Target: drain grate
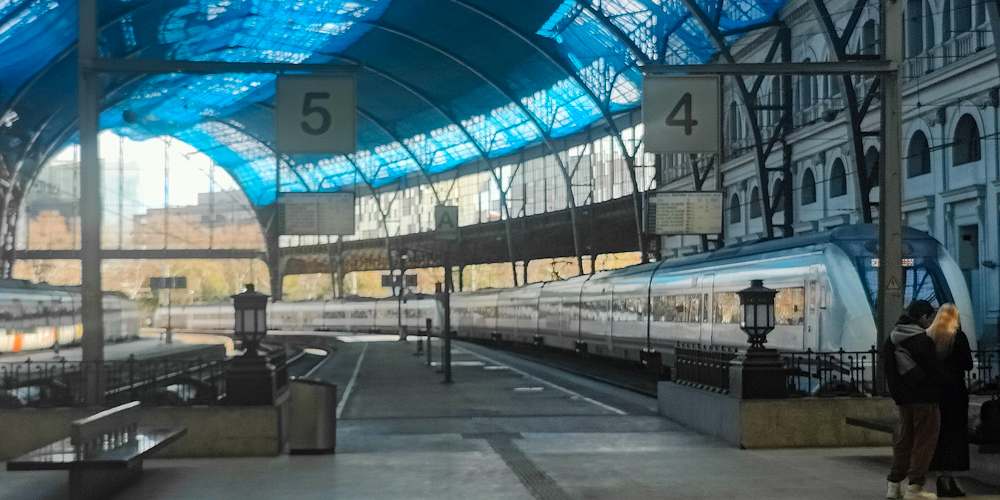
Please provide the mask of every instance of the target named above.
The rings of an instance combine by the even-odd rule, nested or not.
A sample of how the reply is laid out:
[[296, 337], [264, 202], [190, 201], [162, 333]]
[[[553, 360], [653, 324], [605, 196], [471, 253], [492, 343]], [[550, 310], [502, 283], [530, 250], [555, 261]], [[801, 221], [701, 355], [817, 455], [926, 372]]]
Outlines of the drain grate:
[[521, 434], [507, 431], [490, 419], [482, 417], [473, 417], [473, 421], [482, 432], [473, 434], [463, 434], [464, 438], [471, 439], [478, 438], [485, 439], [492, 449], [496, 452], [535, 499], [540, 500], [569, 500], [573, 498], [542, 470], [519, 448], [513, 443], [512, 439], [522, 439]]

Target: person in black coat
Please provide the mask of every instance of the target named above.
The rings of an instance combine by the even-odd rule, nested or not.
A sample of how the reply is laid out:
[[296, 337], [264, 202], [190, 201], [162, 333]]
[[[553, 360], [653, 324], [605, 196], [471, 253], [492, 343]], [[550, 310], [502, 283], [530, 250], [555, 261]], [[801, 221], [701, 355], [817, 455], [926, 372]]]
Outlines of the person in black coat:
[[970, 345], [967, 336], [960, 330], [958, 310], [954, 305], [946, 304], [940, 308], [933, 324], [928, 329], [928, 334], [934, 342], [942, 365], [942, 376], [940, 387], [939, 407], [941, 418], [939, 436], [936, 449], [930, 465], [930, 470], [938, 473], [936, 484], [938, 497], [960, 497], [966, 496], [955, 480], [953, 472], [970, 470], [968, 434], [968, 406], [969, 400], [965, 380], [965, 372], [974, 368]]

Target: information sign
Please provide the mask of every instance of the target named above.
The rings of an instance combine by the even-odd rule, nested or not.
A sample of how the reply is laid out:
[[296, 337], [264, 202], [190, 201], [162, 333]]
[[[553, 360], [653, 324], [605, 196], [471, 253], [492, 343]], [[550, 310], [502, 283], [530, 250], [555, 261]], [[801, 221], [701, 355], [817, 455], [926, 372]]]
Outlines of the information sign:
[[651, 232], [658, 235], [687, 235], [718, 234], [722, 232], [723, 214], [723, 203], [724, 197], [722, 192], [664, 192], [650, 194], [648, 204], [648, 226]]
[[458, 206], [449, 206], [439, 205], [435, 207], [435, 232], [438, 240], [451, 241], [458, 241]]
[[355, 231], [355, 194], [349, 193], [282, 193], [278, 201], [278, 213], [280, 234], [289, 235], [353, 235]]
[[720, 151], [721, 96], [719, 76], [646, 75], [643, 79], [642, 118], [644, 125], [643, 141], [646, 152], [663, 154], [716, 153]]
[[171, 289], [187, 289], [186, 281], [186, 277], [150, 277], [149, 282], [150, 288], [154, 290]]
[[356, 152], [356, 98], [355, 79], [353, 75], [279, 75], [277, 79], [277, 88], [275, 101], [276, 147], [280, 153], [297, 154], [348, 154]]

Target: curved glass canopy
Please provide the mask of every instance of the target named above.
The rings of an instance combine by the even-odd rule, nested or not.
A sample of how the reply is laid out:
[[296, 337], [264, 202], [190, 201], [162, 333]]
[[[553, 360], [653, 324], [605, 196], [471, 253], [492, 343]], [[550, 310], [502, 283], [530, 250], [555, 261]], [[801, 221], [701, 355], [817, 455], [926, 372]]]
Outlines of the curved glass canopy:
[[[376, 188], [411, 174], [432, 175], [478, 158], [501, 156], [546, 138], [570, 135], [595, 121], [640, 105], [641, 65], [705, 63], [715, 51], [709, 35], [679, 0], [99, 0], [101, 29], [100, 48], [102, 57], [240, 62], [337, 63], [357, 66], [358, 153], [331, 157], [292, 155], [281, 158], [281, 192], [333, 192], [364, 182]], [[229, 171], [256, 206], [273, 203], [276, 193], [273, 117], [275, 76], [271, 74], [178, 74], [132, 75], [103, 75], [102, 127], [136, 140], [168, 134], [192, 145]], [[75, 136], [77, 3], [69, 0], [0, 0], [0, 153], [6, 158], [41, 158], [34, 168]], [[766, 0], [692, 0], [724, 31], [769, 21], [783, 1]], [[29, 182], [36, 172], [29, 166], [17, 172], [19, 182]]]

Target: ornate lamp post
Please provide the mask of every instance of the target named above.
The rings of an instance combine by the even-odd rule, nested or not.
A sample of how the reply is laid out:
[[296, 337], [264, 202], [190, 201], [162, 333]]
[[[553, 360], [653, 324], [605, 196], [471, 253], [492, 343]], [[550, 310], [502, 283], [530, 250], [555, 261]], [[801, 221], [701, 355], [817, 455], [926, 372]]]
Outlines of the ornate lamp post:
[[738, 292], [742, 309], [741, 329], [746, 333], [752, 350], [763, 349], [766, 342], [766, 335], [775, 328], [775, 315], [774, 304], [777, 291], [763, 286], [763, 280], [751, 280], [751, 286]]
[[268, 295], [255, 291], [253, 284], [248, 284], [244, 292], [231, 296], [234, 300], [234, 336], [242, 341], [245, 351], [243, 355], [230, 359], [226, 368], [226, 403], [232, 405], [274, 405], [278, 396], [278, 388], [275, 367], [266, 356], [260, 354], [258, 350], [262, 340], [267, 333], [267, 322], [266, 311]]
[[267, 333], [266, 309], [269, 296], [256, 291], [253, 284], [247, 284], [244, 292], [232, 296], [234, 302], [235, 316], [234, 335], [241, 340], [246, 351], [243, 356], [252, 357], [259, 356], [258, 349], [261, 341]]
[[742, 315], [741, 327], [748, 337], [749, 346], [745, 354], [733, 359], [730, 368], [730, 396], [743, 399], [775, 399], [787, 397], [785, 369], [777, 350], [765, 348], [766, 336], [775, 327], [775, 298], [777, 291], [763, 286], [763, 280], [751, 280], [751, 286], [738, 292], [741, 301]]

